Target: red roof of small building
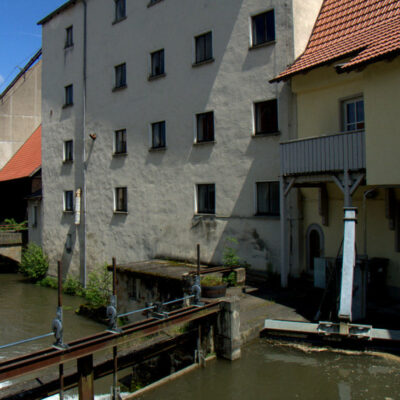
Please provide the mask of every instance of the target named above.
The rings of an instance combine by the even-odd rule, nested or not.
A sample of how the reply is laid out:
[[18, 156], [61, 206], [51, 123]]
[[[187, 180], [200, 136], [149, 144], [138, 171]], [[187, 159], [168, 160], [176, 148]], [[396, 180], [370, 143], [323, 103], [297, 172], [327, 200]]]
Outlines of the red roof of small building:
[[275, 81], [286, 79], [296, 74], [336, 61], [347, 58], [348, 60], [336, 67], [338, 72], [347, 72], [364, 65], [400, 54], [400, 0], [324, 0], [306, 49], [302, 55], [296, 59], [294, 63], [272, 80]]
[[41, 166], [41, 124], [0, 171], [0, 182], [24, 178], [32, 176]]

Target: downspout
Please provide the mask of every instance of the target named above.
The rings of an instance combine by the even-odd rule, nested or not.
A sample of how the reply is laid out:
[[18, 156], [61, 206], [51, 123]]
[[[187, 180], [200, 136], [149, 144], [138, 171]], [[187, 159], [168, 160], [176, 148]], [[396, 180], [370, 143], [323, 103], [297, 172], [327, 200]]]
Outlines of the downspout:
[[83, 148], [82, 152], [83, 178], [83, 200], [82, 204], [83, 208], [82, 212], [83, 216], [83, 239], [83, 286], [86, 287], [87, 279], [87, 267], [86, 263], [87, 259], [86, 252], [86, 207], [87, 203], [86, 198], [86, 171], [87, 167], [86, 160], [86, 140], [85, 142], [86, 134], [86, 91], [87, 57], [87, 4], [86, 0], [83, 0], [84, 14], [83, 39], [83, 125], [82, 134]]

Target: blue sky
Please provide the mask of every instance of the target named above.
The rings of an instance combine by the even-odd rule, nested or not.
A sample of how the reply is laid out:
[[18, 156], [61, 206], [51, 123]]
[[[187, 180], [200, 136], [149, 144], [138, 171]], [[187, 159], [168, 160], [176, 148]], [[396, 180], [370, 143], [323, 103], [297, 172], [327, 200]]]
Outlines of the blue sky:
[[0, 94], [19, 72], [19, 68], [23, 68], [29, 60], [41, 47], [41, 26], [37, 26], [37, 22], [63, 4], [68, 0], [0, 0]]

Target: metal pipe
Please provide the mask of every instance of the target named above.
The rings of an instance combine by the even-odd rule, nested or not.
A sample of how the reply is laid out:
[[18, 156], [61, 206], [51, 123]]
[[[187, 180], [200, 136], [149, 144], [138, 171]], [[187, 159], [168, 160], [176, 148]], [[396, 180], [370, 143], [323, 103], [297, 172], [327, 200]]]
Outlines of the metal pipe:
[[168, 305], [183, 301], [187, 299], [189, 299], [195, 297], [194, 295], [189, 295], [191, 296], [188, 296], [178, 299], [170, 301], [169, 301], [161, 304], [164, 305]]
[[62, 272], [61, 261], [59, 261], [57, 262], [58, 270], [58, 307], [62, 307]]
[[31, 338], [15, 342], [0, 346], [0, 350], [21, 344], [22, 344], [37, 340], [51, 336], [53, 336], [53, 332], [49, 333]]
[[122, 317], [130, 315], [141, 312], [150, 310], [156, 308], [156, 306], [149, 306], [151, 307], [147, 307], [142, 309], [136, 310], [122, 314], [118, 314], [117, 317]]
[[64, 371], [63, 364], [60, 364], [59, 367], [59, 371], [60, 387], [59, 396], [59, 400], [64, 400]]
[[200, 244], [197, 244], [197, 275], [200, 276]]
[[117, 387], [118, 383], [118, 379], [117, 375], [118, 369], [117, 349], [117, 347], [116, 346], [114, 347], [113, 348], [113, 400], [118, 400]]

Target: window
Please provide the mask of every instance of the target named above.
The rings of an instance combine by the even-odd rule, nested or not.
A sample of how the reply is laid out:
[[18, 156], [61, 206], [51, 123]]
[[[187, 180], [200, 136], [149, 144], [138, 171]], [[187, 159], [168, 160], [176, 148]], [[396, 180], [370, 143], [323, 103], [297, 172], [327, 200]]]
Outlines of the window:
[[73, 85], [69, 85], [65, 87], [65, 101], [64, 106], [69, 106], [73, 105]]
[[35, 205], [33, 206], [32, 207], [32, 227], [37, 227], [38, 223], [38, 207], [39, 206]]
[[115, 66], [115, 89], [121, 88], [125, 88], [126, 86], [126, 64], [124, 63], [117, 66]]
[[196, 115], [197, 123], [197, 134], [196, 141], [197, 143], [214, 141], [214, 116], [213, 112], [207, 112]]
[[161, 121], [161, 122], [154, 123], [151, 125], [152, 141], [152, 147], [153, 149], [160, 148], [165, 148], [166, 146], [166, 134], [165, 121]]
[[257, 182], [256, 185], [257, 205], [256, 206], [256, 215], [263, 215], [280, 216], [280, 201], [279, 182]]
[[114, 154], [126, 154], [127, 150], [126, 133], [126, 129], [121, 129], [123, 130], [119, 130], [115, 131], [114, 140]]
[[71, 140], [69, 140], [64, 142], [64, 162], [74, 161], [73, 160], [73, 141]]
[[275, 40], [275, 25], [274, 10], [270, 10], [270, 11], [262, 13], [252, 17], [252, 46], [256, 46], [265, 43], [270, 42]]
[[348, 131], [363, 130], [365, 126], [364, 115], [364, 102], [362, 97], [358, 97], [360, 98], [351, 99], [343, 102], [342, 109], [343, 107], [343, 130]]
[[196, 64], [211, 60], [213, 59], [212, 40], [212, 32], [209, 32], [196, 37], [195, 38], [195, 62]]
[[126, 18], [126, 0], [114, 0], [115, 2], [115, 22], [117, 22]]
[[73, 191], [64, 191], [64, 211], [68, 212], [72, 212], [73, 210]]
[[115, 188], [115, 212], [126, 212], [128, 211], [127, 202], [127, 188], [125, 187], [119, 187]]
[[254, 104], [255, 130], [255, 135], [259, 134], [272, 133], [278, 132], [278, 126], [277, 103], [277, 99], [260, 102]]
[[66, 33], [65, 48], [73, 46], [73, 27], [71, 26], [67, 28], [66, 29]]
[[197, 184], [197, 214], [215, 214], [215, 184]]
[[163, 75], [165, 74], [164, 63], [164, 49], [151, 53], [151, 70], [150, 77], [154, 77], [158, 76]]

